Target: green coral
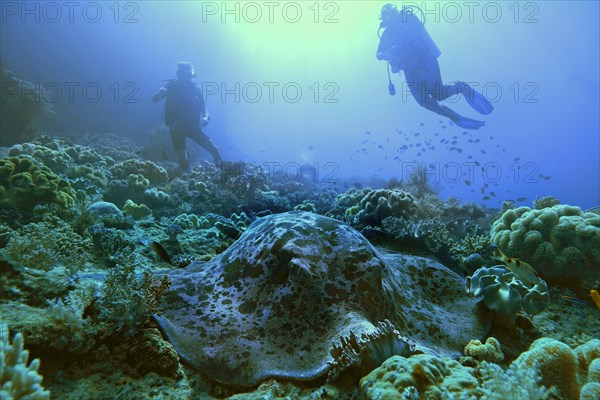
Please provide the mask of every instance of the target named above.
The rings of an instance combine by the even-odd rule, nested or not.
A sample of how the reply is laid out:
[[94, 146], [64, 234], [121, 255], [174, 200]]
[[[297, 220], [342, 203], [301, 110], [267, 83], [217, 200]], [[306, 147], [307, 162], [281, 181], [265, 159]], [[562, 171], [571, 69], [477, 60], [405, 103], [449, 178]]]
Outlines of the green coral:
[[575, 353], [577, 357], [579, 366], [579, 374], [582, 381], [588, 380], [591, 381], [596, 381], [600, 382], [600, 375], [595, 378], [588, 376], [588, 368], [591, 372], [591, 364], [596, 360], [600, 359], [600, 339], [592, 339], [582, 344], [575, 348]]
[[485, 341], [485, 345], [478, 340], [471, 340], [466, 346], [464, 351], [465, 355], [473, 357], [479, 360], [485, 361], [498, 362], [504, 360], [504, 355], [502, 352], [500, 344], [494, 337], [490, 337]]
[[556, 205], [540, 209], [531, 209], [524, 207], [506, 210], [498, 220], [491, 227], [491, 241], [499, 247], [507, 256], [517, 258], [530, 264], [546, 279], [560, 281], [572, 285], [576, 290], [580, 281], [585, 289], [592, 289], [600, 276], [600, 216], [593, 213], [584, 213], [580, 208], [567, 205]]
[[64, 208], [70, 208], [75, 204], [74, 195], [69, 182], [52, 172], [48, 167], [36, 164], [32, 158], [24, 156], [0, 158], [0, 206], [21, 211], [30, 211], [38, 204], [54, 203]]
[[135, 270], [133, 266], [122, 267], [117, 265], [108, 272], [101, 289], [99, 319], [107, 323], [118, 331], [133, 335], [141, 325], [150, 319], [153, 314], [157, 313], [160, 300], [170, 284], [170, 279], [166, 274], [161, 278], [156, 277], [146, 271], [141, 277], [135, 274]]
[[127, 215], [131, 216], [135, 220], [139, 220], [147, 217], [152, 215], [152, 211], [149, 207], [144, 204], [137, 204], [132, 201], [129, 198], [126, 202], [123, 208], [123, 212]]
[[520, 355], [513, 363], [518, 368], [522, 371], [528, 369], [537, 369], [541, 377], [541, 384], [547, 387], [555, 387], [560, 399], [571, 400], [579, 400], [578, 371], [578, 360], [573, 350], [567, 345], [554, 339], [546, 338], [541, 338], [532, 343], [528, 351]]
[[472, 368], [463, 366], [456, 361], [446, 358], [441, 358], [424, 354], [419, 354], [407, 358], [400, 356], [394, 356], [385, 361], [382, 365], [361, 379], [360, 384], [363, 394], [370, 399], [393, 400], [403, 398], [411, 398], [434, 399], [442, 399], [442, 393], [458, 394], [475, 390], [478, 385], [477, 380], [474, 376]]
[[29, 351], [24, 349], [24, 343], [23, 336], [19, 333], [15, 335], [11, 342], [9, 338], [9, 331], [7, 327], [4, 323], [0, 322], [0, 399], [46, 400], [50, 398], [50, 393], [43, 388], [42, 383], [43, 378], [38, 372], [40, 365], [39, 359], [35, 359], [28, 364]]
[[44, 221], [30, 223], [16, 230], [10, 237], [5, 249], [12, 260], [25, 267], [44, 270], [49, 270], [59, 264], [65, 265], [76, 270], [80, 268], [91, 259], [92, 244], [90, 240], [83, 237], [74, 232], [70, 225], [58, 218], [47, 217]]
[[165, 185], [168, 181], [168, 175], [165, 169], [151, 161], [144, 161], [136, 159], [131, 159], [119, 163], [113, 166], [110, 170], [114, 179], [123, 179], [128, 180], [130, 175], [140, 175], [148, 181], [149, 185]]
[[388, 217], [407, 217], [416, 211], [417, 199], [409, 193], [399, 190], [377, 189], [379, 190], [372, 190], [365, 195], [360, 201], [358, 205], [358, 210], [356, 207], [350, 207], [346, 214], [346, 217], [353, 227], [361, 228], [368, 226], [381, 226], [382, 220]]
[[174, 224], [180, 225], [183, 229], [198, 229], [196, 228], [204, 229], [208, 229], [213, 225], [204, 217], [202, 217], [195, 214], [188, 214], [184, 213], [177, 216], [174, 220]]
[[596, 358], [589, 366], [587, 383], [582, 387], [580, 394], [580, 400], [596, 400], [600, 398], [600, 359]]

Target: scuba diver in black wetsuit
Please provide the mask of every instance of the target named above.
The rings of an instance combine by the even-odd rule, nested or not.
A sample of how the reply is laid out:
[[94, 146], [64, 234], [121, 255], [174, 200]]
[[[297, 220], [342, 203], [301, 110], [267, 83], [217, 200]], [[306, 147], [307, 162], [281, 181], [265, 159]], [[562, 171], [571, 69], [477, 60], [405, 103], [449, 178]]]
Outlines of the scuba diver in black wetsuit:
[[218, 149], [207, 135], [202, 131], [202, 127], [207, 126], [210, 117], [206, 109], [201, 90], [196, 85], [194, 80], [195, 74], [193, 65], [188, 62], [178, 62], [176, 72], [178, 79], [171, 80], [154, 94], [152, 99], [155, 103], [166, 97], [165, 108], [165, 123], [169, 127], [174, 148], [177, 155], [181, 172], [189, 171], [190, 166], [186, 149], [185, 139], [190, 138], [210, 153], [217, 164], [223, 161]]
[[391, 95], [396, 94], [389, 72], [390, 66], [393, 73], [404, 71], [408, 88], [418, 103], [425, 108], [450, 119], [457, 125], [466, 129], [479, 129], [485, 122], [468, 118], [460, 115], [446, 106], [442, 106], [438, 102], [459, 93], [464, 96], [472, 108], [484, 115], [490, 114], [493, 110], [492, 104], [482, 95], [465, 83], [460, 81], [446, 85], [442, 83], [439, 64], [437, 58], [442, 54], [425, 29], [424, 25], [414, 13], [419, 8], [412, 6], [405, 6], [399, 11], [395, 5], [387, 3], [381, 10], [381, 21], [379, 31], [385, 29], [381, 35], [377, 55], [377, 59], [388, 61], [389, 90]]

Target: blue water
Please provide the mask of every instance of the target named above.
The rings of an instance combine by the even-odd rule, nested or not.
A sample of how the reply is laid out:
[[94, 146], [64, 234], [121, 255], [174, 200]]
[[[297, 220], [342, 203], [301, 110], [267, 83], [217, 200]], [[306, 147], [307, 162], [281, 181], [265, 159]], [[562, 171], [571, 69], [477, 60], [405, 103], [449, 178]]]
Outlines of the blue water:
[[[0, 56], [18, 78], [39, 83], [53, 96], [55, 115], [49, 127], [56, 132], [118, 132], [143, 144], [153, 128], [162, 121], [162, 106], [149, 100], [166, 79], [174, 78], [177, 61], [193, 61], [213, 120], [206, 130], [227, 160], [255, 162], [293, 177], [301, 167], [323, 183], [354, 176], [380, 182], [391, 177], [406, 179], [418, 167], [424, 165], [431, 184], [442, 194], [497, 207], [510, 198], [528, 206], [536, 196], [552, 195], [567, 203], [590, 209], [600, 203], [599, 39], [600, 3], [590, 1], [502, 2], [416, 2], [426, 13], [425, 27], [442, 52], [439, 62], [444, 83], [459, 80], [470, 82], [493, 102], [495, 109], [481, 130], [467, 132], [419, 106], [407, 92], [403, 76], [392, 76], [398, 94], [389, 96], [386, 63], [376, 60], [378, 17], [383, 2], [368, 1], [310, 2], [218, 2], [71, 2], [6, 2], [1, 2]], [[444, 103], [462, 114], [476, 119], [480, 117], [460, 97]]]

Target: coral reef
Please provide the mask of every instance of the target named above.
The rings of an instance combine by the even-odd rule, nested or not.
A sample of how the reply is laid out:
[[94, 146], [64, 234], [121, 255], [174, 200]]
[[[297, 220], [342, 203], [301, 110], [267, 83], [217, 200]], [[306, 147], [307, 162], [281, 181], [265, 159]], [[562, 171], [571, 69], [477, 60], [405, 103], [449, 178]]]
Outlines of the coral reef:
[[99, 201], [92, 204], [86, 210], [96, 219], [102, 219], [105, 217], [115, 216], [122, 217], [123, 215], [122, 211], [113, 203], [103, 201]]
[[170, 280], [168, 276], [163, 276], [159, 279], [146, 272], [140, 277], [136, 276], [133, 267], [123, 267], [117, 266], [109, 271], [101, 288], [99, 319], [110, 324], [118, 331], [124, 332], [129, 335], [133, 335], [139, 326], [149, 319], [151, 315], [157, 312], [159, 303], [164, 293], [170, 285]]
[[464, 352], [466, 356], [471, 356], [481, 361], [498, 362], [504, 360], [504, 355], [502, 352], [500, 344], [496, 338], [492, 337], [486, 338], [485, 344], [483, 344], [478, 340], [471, 340], [465, 348]]
[[[535, 199], [532, 209], [506, 202], [490, 235], [489, 228], [499, 210], [439, 197], [423, 182], [391, 182], [371, 181], [371, 188], [349, 181], [323, 186], [305, 172], [294, 178], [247, 163], [201, 164], [172, 180], [177, 165], [157, 158], [155, 162], [144, 161], [145, 154], [123, 134], [73, 132], [68, 139], [45, 134], [30, 142], [0, 149], [0, 292], [0, 315], [44, 364], [30, 363], [27, 377], [32, 383], [42, 373], [45, 387], [58, 399], [157, 398], [167, 399], [231, 397], [237, 399], [277, 398], [355, 400], [362, 397], [419, 399], [511, 399], [600, 398], [600, 350], [598, 312], [587, 292], [598, 285], [598, 214], [563, 205], [551, 196]], [[531, 263], [552, 286], [528, 287], [504, 267], [493, 267], [489, 243], [495, 243], [509, 255]], [[1, 381], [0, 397], [8, 397], [7, 387], [16, 385]], [[478, 298], [465, 293], [462, 273], [469, 276], [467, 287]], [[401, 362], [386, 361], [391, 356], [400, 356]], [[360, 234], [345, 224], [344, 220], [360, 229]], [[542, 337], [550, 342], [531, 344]], [[444, 356], [459, 357], [457, 364]]]
[[574, 290], [580, 292], [594, 288], [600, 278], [600, 216], [593, 213], [584, 213], [580, 208], [567, 205], [555, 205], [539, 209], [532, 209], [525, 207], [507, 210], [491, 227], [491, 240], [508, 256], [520, 259], [532, 265], [545, 280], [568, 286]]
[[38, 372], [40, 365], [39, 359], [35, 359], [28, 364], [29, 352], [24, 349], [24, 343], [23, 336], [19, 333], [15, 335], [11, 343], [8, 327], [0, 321], [0, 398], [5, 399], [21, 399], [42, 400], [50, 398], [50, 393], [43, 388], [41, 384], [43, 378]]
[[48, 167], [37, 165], [31, 157], [24, 156], [0, 158], [0, 206], [25, 211], [31, 211], [37, 204], [55, 203], [65, 208], [71, 207], [74, 203], [74, 195], [68, 182], [52, 172]]
[[376, 369], [362, 379], [360, 383], [363, 394], [370, 399], [392, 400], [397, 399], [413, 398], [424, 399], [441, 399], [444, 393], [447, 398], [453, 394], [465, 394], [478, 388], [478, 382], [474, 376], [472, 368], [463, 366], [456, 361], [446, 358], [440, 358], [430, 355], [418, 354], [410, 357], [394, 356], [385, 361], [382, 366]]
[[552, 339], [542, 338], [537, 340], [533, 343], [528, 351], [520, 355], [513, 363], [519, 370], [532, 369], [537, 369], [541, 377], [541, 384], [546, 387], [555, 387], [558, 393], [559, 398], [567, 400], [579, 400], [578, 370], [578, 361], [572, 349], [564, 343]]
[[67, 266], [76, 270], [82, 267], [87, 262], [91, 261], [92, 245], [91, 241], [75, 233], [69, 224], [56, 217], [49, 216], [38, 222], [32, 222], [18, 229], [10, 235], [6, 248], [6, 252], [18, 265], [32, 269], [49, 270], [60, 264]]
[[580, 400], [592, 400], [600, 398], [600, 358], [596, 358], [589, 366], [587, 382], [582, 388], [580, 394]]
[[383, 219], [390, 217], [405, 217], [411, 215], [417, 208], [417, 199], [409, 193], [399, 190], [392, 190], [380, 189], [370, 191], [362, 198], [358, 204], [348, 209], [345, 214], [346, 220], [353, 226], [358, 229], [368, 226], [380, 226]]
[[123, 179], [128, 180], [131, 176], [135, 176], [137, 180], [147, 181], [149, 185], [165, 185], [168, 181], [168, 176], [166, 170], [153, 162], [136, 159], [132, 159], [120, 162], [111, 167], [110, 171], [114, 179]]
[[508, 400], [506, 399], [548, 400], [554, 398], [553, 392], [540, 384], [541, 378], [537, 368], [526, 368], [520, 369], [513, 363], [509, 369], [505, 371], [498, 365], [485, 361], [480, 364], [478, 370], [481, 375], [481, 381], [479, 391], [481, 400]]
[[154, 328], [142, 329], [138, 335], [135, 345], [129, 351], [130, 359], [133, 360], [134, 367], [143, 373], [153, 371], [160, 375], [174, 378], [178, 376], [179, 364], [179, 359], [176, 352], [171, 344], [163, 339], [158, 329]]
[[152, 211], [147, 205], [143, 204], [138, 204], [134, 203], [130, 198], [125, 203], [123, 207], [123, 211], [125, 215], [131, 216], [135, 220], [140, 220], [144, 218], [148, 217], [152, 215]]

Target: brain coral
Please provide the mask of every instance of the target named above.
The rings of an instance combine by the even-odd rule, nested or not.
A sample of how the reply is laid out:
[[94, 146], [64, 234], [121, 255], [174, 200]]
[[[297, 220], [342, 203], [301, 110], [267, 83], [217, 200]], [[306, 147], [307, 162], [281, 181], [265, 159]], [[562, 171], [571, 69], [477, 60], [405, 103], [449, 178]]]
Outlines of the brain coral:
[[594, 282], [600, 279], [600, 216], [593, 213], [585, 213], [579, 208], [566, 205], [556, 205], [541, 209], [530, 209], [526, 207], [506, 210], [492, 226], [491, 230], [492, 242], [497, 245], [507, 256], [520, 259], [531, 264], [543, 278], [551, 281], [556, 280], [575, 282], [574, 287], [582, 280], [584, 288], [589, 289], [593, 288]]
[[554, 386], [558, 392], [559, 398], [567, 400], [576, 400], [579, 398], [578, 375], [578, 362], [575, 354], [569, 346], [556, 340], [549, 338], [541, 338], [532, 343], [529, 350], [521, 354], [513, 363], [520, 369], [533, 368], [537, 368], [542, 379], [541, 384], [546, 387]]
[[417, 199], [409, 193], [396, 189], [391, 190], [385, 189], [380, 189], [376, 190], [372, 190], [365, 195], [356, 206], [349, 208], [346, 212], [346, 218], [354, 227], [361, 228], [368, 225], [375, 226], [380, 226], [383, 219], [387, 217], [396, 216], [394, 217], [408, 216], [416, 210]]
[[206, 263], [193, 263], [186, 268], [168, 272], [172, 282], [170, 289], [164, 296], [156, 319], [182, 359], [218, 382], [250, 387], [270, 377], [307, 381], [321, 377], [328, 373], [334, 360], [330, 354], [333, 345], [343, 337], [370, 335], [381, 321], [388, 319], [402, 336], [443, 355], [459, 355], [467, 342], [474, 337], [482, 337], [485, 323], [479, 313], [480, 309], [463, 291], [464, 279], [434, 261], [421, 257], [379, 252], [353, 228], [336, 220], [305, 212], [295, 211], [257, 219], [234, 244], [214, 259]]
[[418, 393], [420, 399], [442, 399], [442, 389], [449, 393], [459, 394], [475, 390], [479, 384], [473, 374], [473, 369], [462, 365], [455, 361], [448, 358], [440, 358], [424, 354], [419, 354], [407, 358], [400, 356], [391, 357], [368, 375], [361, 379], [361, 389], [366, 398], [388, 400], [410, 398], [411, 391]]
[[25, 211], [31, 211], [35, 205], [43, 203], [56, 203], [64, 207], [71, 207], [74, 203], [74, 195], [68, 182], [52, 172], [48, 167], [37, 165], [30, 157], [24, 156], [0, 158], [0, 206]]

